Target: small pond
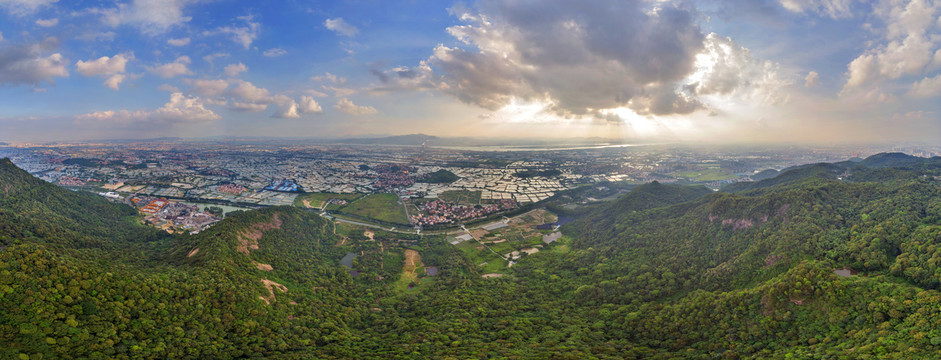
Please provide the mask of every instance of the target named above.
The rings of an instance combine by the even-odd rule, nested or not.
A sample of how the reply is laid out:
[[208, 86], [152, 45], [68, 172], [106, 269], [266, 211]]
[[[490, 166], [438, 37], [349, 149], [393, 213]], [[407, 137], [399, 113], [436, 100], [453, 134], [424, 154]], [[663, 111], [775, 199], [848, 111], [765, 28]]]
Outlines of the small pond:
[[348, 268], [352, 269], [353, 261], [358, 255], [354, 253], [347, 253], [340, 261], [341, 265], [342, 265]]

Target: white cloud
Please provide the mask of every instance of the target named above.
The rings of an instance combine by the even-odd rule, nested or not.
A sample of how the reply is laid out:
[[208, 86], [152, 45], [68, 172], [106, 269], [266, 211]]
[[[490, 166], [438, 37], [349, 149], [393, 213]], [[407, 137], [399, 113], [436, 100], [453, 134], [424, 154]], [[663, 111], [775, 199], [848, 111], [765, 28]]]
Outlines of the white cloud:
[[181, 47], [179, 46], [184, 46], [188, 45], [191, 41], [192, 40], [188, 37], [184, 37], [186, 38], [181, 38], [177, 39], [173, 38], [167, 40], [168, 45], [176, 46]]
[[321, 82], [329, 82], [335, 85], [345, 84], [347, 81], [347, 79], [328, 72], [327, 71], [324, 75], [320, 75], [311, 77], [311, 80]]
[[924, 98], [941, 96], [941, 74], [930, 78], [927, 77], [915, 83], [909, 91], [909, 95], [920, 98]]
[[780, 0], [780, 4], [786, 9], [792, 12], [799, 13], [806, 13], [810, 12], [830, 17], [835, 19], [840, 18], [844, 18], [852, 16], [851, 7], [850, 9], [851, 0]]
[[57, 25], [58, 23], [58, 18], [52, 18], [50, 19], [40, 19], [35, 21], [36, 25], [43, 27], [53, 27]]
[[299, 110], [302, 114], [311, 113], [323, 113], [322, 107], [311, 97], [307, 96], [301, 96], [299, 103]]
[[819, 79], [819, 74], [815, 71], [810, 71], [807, 75], [804, 80], [805, 80], [804, 86], [809, 88], [818, 85], [820, 80]]
[[0, 84], [9, 84], [16, 85], [20, 84], [37, 85], [43, 82], [54, 84], [54, 77], [65, 77], [69, 75], [66, 69], [66, 61], [59, 52], [44, 56], [43, 54], [58, 47], [58, 40], [54, 38], [48, 38], [41, 43], [29, 45], [8, 46], [0, 48]]
[[137, 110], [133, 111], [123, 110], [116, 111], [112, 110], [95, 112], [79, 116], [79, 120], [88, 121], [122, 123], [126, 124], [143, 122], [154, 124], [166, 124], [200, 122], [207, 122], [220, 119], [219, 115], [206, 108], [199, 98], [186, 96], [178, 92], [174, 92], [167, 103], [155, 110]]
[[[790, 81], [782, 78], [779, 73], [779, 65], [769, 61], [761, 61], [753, 57], [750, 50], [738, 44], [730, 38], [711, 33], [704, 42], [705, 50], [697, 56], [697, 71], [688, 78], [688, 89], [684, 88], [680, 90], [682, 96], [687, 98], [691, 94], [702, 96], [719, 96], [726, 97], [719, 102], [741, 101], [773, 105], [787, 101], [789, 94], [781, 89], [790, 85]], [[698, 103], [700, 99], [684, 98], [685, 103], [671, 103], [672, 108], [679, 109], [683, 106], [692, 106]], [[665, 111], [671, 107], [661, 108]]]
[[289, 97], [282, 95], [278, 95], [273, 98], [278, 107], [272, 117], [279, 118], [298, 118], [300, 117], [297, 104], [294, 100]]
[[263, 52], [263, 55], [267, 57], [278, 57], [287, 54], [287, 51], [280, 48], [273, 48], [267, 50]]
[[263, 104], [233, 101], [228, 107], [230, 110], [242, 112], [258, 112], [263, 111], [267, 109], [268, 105], [267, 103]]
[[257, 87], [249, 81], [238, 80], [235, 87], [229, 90], [229, 95], [253, 102], [269, 102], [270, 98], [269, 91], [266, 89]]
[[0, 41], [1, 43], [4, 39], [2, 33], [0, 33]]
[[230, 84], [226, 80], [218, 79], [214, 80], [196, 79], [185, 79], [184, 81], [186, 84], [191, 86], [191, 91], [201, 96], [208, 98], [212, 98], [223, 94]]
[[0, 7], [2, 7], [12, 14], [20, 17], [32, 14], [41, 8], [55, 3], [59, 0], [0, 0]]
[[847, 65], [846, 81], [841, 95], [845, 96], [855, 91], [869, 92], [874, 87], [887, 82], [904, 81], [912, 76], [922, 75], [931, 68], [941, 44], [941, 28], [936, 20], [941, 12], [941, 2], [929, 2], [922, 0], [915, 0], [907, 2], [893, 1], [882, 2], [874, 5], [874, 15], [885, 24], [885, 28], [874, 28], [874, 32], [881, 37], [872, 43], [871, 47]]
[[345, 36], [350, 37], [355, 36], [359, 31], [359, 29], [352, 25], [344, 21], [343, 18], [336, 18], [334, 19], [325, 19], [324, 26], [328, 29], [334, 31]]
[[171, 78], [183, 75], [192, 75], [193, 73], [188, 69], [187, 65], [191, 63], [189, 56], [181, 56], [171, 63], [161, 65], [148, 69], [153, 73], [164, 78]]
[[184, 7], [198, 0], [134, 0], [129, 3], [118, 4], [116, 8], [104, 9], [97, 10], [106, 24], [115, 27], [123, 25], [128, 25], [136, 27], [145, 34], [152, 36], [162, 34], [174, 27], [190, 21], [191, 17], [184, 15]]
[[311, 97], [305, 96], [301, 96], [299, 102], [289, 97], [282, 95], [276, 95], [272, 100], [278, 105], [276, 111], [272, 116], [276, 118], [299, 118], [301, 114], [309, 114], [322, 113], [323, 111], [321, 106]]
[[87, 76], [113, 75], [126, 72], [126, 66], [129, 60], [134, 58], [133, 53], [127, 53], [125, 54], [117, 54], [112, 57], [104, 56], [94, 60], [84, 61], [78, 61], [75, 66], [80, 74]]
[[370, 106], [362, 106], [356, 105], [350, 100], [346, 98], [340, 98], [334, 108], [348, 114], [356, 116], [377, 114], [378, 112], [376, 109]]
[[247, 81], [237, 80], [233, 83], [236, 85], [227, 90], [225, 93], [234, 99], [229, 109], [239, 111], [262, 111], [266, 109], [268, 105], [273, 102], [270, 92], [266, 89], [258, 87]]
[[126, 76], [123, 74], [116, 74], [107, 78], [103, 84], [107, 87], [117, 91], [121, 83], [125, 80]]
[[227, 35], [235, 42], [242, 45], [245, 49], [249, 49], [254, 40], [258, 37], [261, 27], [260, 23], [254, 21], [253, 16], [248, 15], [246, 16], [239, 16], [236, 19], [244, 23], [236, 26], [231, 26], [221, 27], [211, 31], [204, 32], [206, 35], [221, 34]]
[[239, 74], [248, 70], [247, 66], [242, 63], [234, 64], [227, 65], [224, 69], [225, 74], [230, 77], [234, 77], [239, 75]]

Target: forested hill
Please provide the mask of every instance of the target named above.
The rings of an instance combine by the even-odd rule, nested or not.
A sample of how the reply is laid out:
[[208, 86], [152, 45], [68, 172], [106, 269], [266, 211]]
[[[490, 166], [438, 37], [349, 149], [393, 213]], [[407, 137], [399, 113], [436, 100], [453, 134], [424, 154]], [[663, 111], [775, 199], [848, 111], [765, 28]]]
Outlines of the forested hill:
[[[162, 236], [142, 242], [128, 235], [109, 241], [93, 223], [69, 233], [50, 221], [78, 223], [78, 209], [94, 197], [45, 184], [8, 165], [0, 169], [0, 179], [12, 189], [0, 199], [0, 209], [16, 208], [0, 218], [0, 234], [8, 240], [0, 251], [0, 358], [166, 359], [171, 358], [379, 359], [394, 358], [487, 358], [598, 359], [941, 358], [941, 180], [937, 157], [891, 166], [820, 164], [793, 169], [735, 193], [656, 183], [640, 186], [614, 202], [595, 205], [561, 230], [566, 236], [521, 259], [499, 277], [484, 278], [479, 265], [442, 237], [370, 232], [335, 224], [313, 213], [285, 206], [238, 213], [198, 235]], [[117, 206], [109, 203], [95, 220], [139, 229]], [[11, 217], [33, 207], [72, 215]], [[416, 269], [433, 266], [440, 271], [433, 278]], [[358, 255], [346, 268], [339, 260], [349, 254]], [[113, 249], [125, 249], [128, 255], [116, 256]]]
[[87, 192], [73, 192], [38, 179], [17, 167], [8, 159], [0, 159], [0, 246], [23, 242], [38, 242], [73, 248], [122, 248], [122, 243], [156, 241], [166, 236], [150, 228], [139, 224], [133, 217], [137, 212], [129, 206], [111, 203], [102, 197]]

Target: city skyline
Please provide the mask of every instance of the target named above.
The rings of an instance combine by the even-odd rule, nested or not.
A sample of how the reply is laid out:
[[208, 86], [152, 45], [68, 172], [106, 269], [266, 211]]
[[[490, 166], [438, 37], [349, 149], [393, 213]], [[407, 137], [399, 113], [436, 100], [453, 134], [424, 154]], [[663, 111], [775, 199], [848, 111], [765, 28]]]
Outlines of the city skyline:
[[0, 0], [0, 141], [50, 141], [178, 136], [187, 138], [261, 136], [326, 138], [423, 133], [446, 137], [467, 136], [514, 138], [599, 137], [609, 139], [736, 142], [811, 142], [930, 141], [941, 135], [938, 99], [941, 88], [941, 3], [930, 1], [876, 1], [823, 0], [805, 1], [557, 1], [525, 2], [505, 0], [462, 2], [405, 1], [287, 2], [205, 1], [110, 1]]

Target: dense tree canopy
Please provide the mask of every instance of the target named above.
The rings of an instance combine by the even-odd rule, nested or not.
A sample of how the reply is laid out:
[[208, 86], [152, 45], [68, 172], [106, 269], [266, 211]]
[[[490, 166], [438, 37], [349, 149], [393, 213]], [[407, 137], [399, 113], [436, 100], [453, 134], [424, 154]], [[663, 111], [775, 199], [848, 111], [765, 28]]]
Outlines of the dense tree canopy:
[[[619, 199], [580, 210], [576, 221], [563, 227], [566, 238], [522, 259], [499, 278], [486, 278], [463, 252], [441, 237], [372, 232], [327, 221], [314, 213], [287, 206], [235, 213], [199, 235], [168, 235], [139, 224], [131, 207], [111, 203], [90, 194], [65, 190], [31, 177], [6, 161], [0, 163], [0, 358], [340, 358], [665, 358], [941, 358], [941, 187], [936, 159], [919, 161], [883, 155], [870, 163], [822, 164], [786, 170], [776, 177], [716, 192], [705, 188], [653, 183], [639, 186]], [[420, 254], [420, 263], [408, 267], [407, 254]], [[339, 263], [348, 253], [356, 256], [348, 268]], [[416, 269], [435, 266], [439, 271], [434, 277]], [[851, 268], [854, 275], [842, 277], [833, 270]]]

